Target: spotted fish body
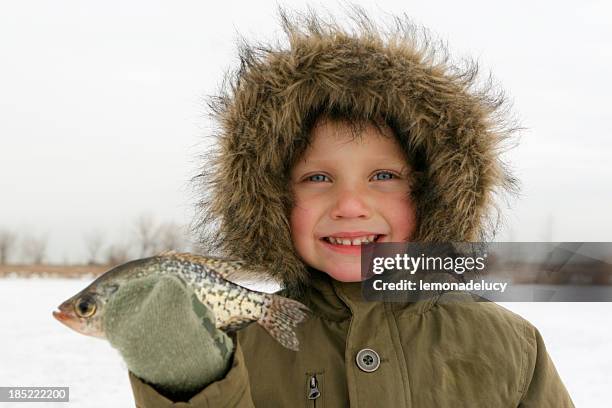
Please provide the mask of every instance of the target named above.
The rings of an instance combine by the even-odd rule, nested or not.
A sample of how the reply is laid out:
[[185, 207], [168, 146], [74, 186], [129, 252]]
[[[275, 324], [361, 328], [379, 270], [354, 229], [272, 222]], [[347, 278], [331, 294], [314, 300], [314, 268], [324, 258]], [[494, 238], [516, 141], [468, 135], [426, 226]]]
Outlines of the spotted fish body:
[[[167, 274], [179, 277], [193, 290], [199, 301], [210, 309], [214, 314], [216, 327], [227, 332], [234, 331], [254, 322], [259, 324], [284, 347], [293, 350], [299, 350], [299, 345], [294, 329], [297, 324], [304, 320], [308, 308], [299, 302], [276, 295], [251, 290], [231, 282], [228, 278], [238, 271], [247, 269], [243, 261], [229, 260], [216, 257], [172, 252], [153, 257], [136, 260], [118, 266], [103, 274], [82, 291], [60, 305], [59, 312], [54, 312], [54, 316], [64, 324], [84, 334], [104, 337], [101, 330], [104, 305], [122, 283], [128, 280], [157, 274], [162, 275]], [[94, 303], [94, 314], [83, 313], [91, 307]]]
[[[293, 302], [287, 299], [277, 296], [251, 290], [236, 284], [224, 278], [238, 269], [245, 267], [241, 261], [229, 261], [219, 258], [205, 257], [188, 254], [179, 254], [166, 257], [160, 264], [163, 273], [170, 273], [181, 276], [194, 291], [199, 300], [214, 312], [217, 328], [227, 331], [235, 331], [254, 321], [262, 320], [266, 316], [265, 312], [273, 307], [274, 298], [281, 299], [285, 301]], [[300, 317], [297, 312], [295, 317]]]

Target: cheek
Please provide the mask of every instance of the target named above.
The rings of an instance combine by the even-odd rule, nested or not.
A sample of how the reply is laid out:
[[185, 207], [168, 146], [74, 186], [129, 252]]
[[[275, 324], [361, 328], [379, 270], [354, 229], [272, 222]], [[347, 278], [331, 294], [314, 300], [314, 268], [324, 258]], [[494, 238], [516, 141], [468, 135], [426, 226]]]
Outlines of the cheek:
[[411, 198], [399, 197], [395, 200], [386, 200], [384, 206], [385, 212], [390, 223], [393, 229], [393, 241], [402, 241], [406, 238], [411, 239], [416, 229], [416, 208]]
[[302, 207], [297, 206], [292, 209], [290, 220], [291, 235], [295, 246], [299, 248], [302, 244], [304, 242], [312, 235], [314, 224], [313, 212]]

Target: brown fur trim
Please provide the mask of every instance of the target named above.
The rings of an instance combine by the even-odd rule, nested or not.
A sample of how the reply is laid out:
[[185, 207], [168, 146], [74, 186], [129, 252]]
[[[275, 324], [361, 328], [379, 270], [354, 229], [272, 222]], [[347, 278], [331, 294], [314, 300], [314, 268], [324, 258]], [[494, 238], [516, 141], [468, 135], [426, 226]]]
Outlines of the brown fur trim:
[[195, 179], [201, 187], [200, 217], [196, 226], [201, 234], [201, 241], [209, 251], [244, 260], [290, 287], [298, 288], [308, 284], [308, 271], [293, 248], [289, 227], [289, 212], [293, 203], [288, 181], [290, 165], [303, 151], [308, 139], [305, 129], [314, 112], [337, 111], [348, 113], [351, 118], [370, 120], [379, 116], [392, 124], [401, 145], [411, 158], [422, 161], [422, 183], [416, 205], [419, 223], [414, 241], [470, 241], [491, 239], [500, 219], [495, 217], [494, 193], [517, 193], [517, 182], [500, 159], [502, 143], [518, 129], [509, 118], [508, 102], [491, 80], [479, 85], [476, 62], [469, 60], [461, 66], [452, 63], [443, 42], [432, 42], [430, 33], [415, 26], [405, 17], [396, 17], [388, 27], [378, 28], [360, 7], [355, 6], [348, 14], [354, 24], [354, 29], [345, 28], [331, 19], [324, 19], [311, 10], [305, 14], [291, 15], [280, 7], [280, 19], [287, 38], [287, 44], [249, 44], [244, 40], [239, 50], [241, 68], [228, 74], [219, 95], [211, 99], [209, 105], [218, 128], [201, 174]]

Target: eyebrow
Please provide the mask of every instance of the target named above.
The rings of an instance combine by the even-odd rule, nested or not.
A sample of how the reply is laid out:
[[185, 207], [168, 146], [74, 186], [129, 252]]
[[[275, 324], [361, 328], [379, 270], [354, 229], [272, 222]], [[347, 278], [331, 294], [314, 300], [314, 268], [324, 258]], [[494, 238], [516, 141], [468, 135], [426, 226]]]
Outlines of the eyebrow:
[[[383, 163], [383, 161], [385, 165], [399, 165], [403, 167], [407, 167], [407, 163], [403, 160], [394, 158], [395, 159], [390, 159], [386, 157], [379, 156], [381, 157], [368, 158], [368, 163]], [[304, 165], [319, 166], [324, 165], [335, 164], [337, 160], [325, 159], [317, 159], [313, 160], [308, 161], [304, 160], [299, 160], [297, 163]]]

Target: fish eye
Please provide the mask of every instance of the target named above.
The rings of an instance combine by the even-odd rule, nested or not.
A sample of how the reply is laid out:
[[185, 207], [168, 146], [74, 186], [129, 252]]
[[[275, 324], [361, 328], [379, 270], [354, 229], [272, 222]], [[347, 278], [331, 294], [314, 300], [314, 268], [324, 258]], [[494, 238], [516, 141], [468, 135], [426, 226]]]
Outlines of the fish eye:
[[96, 305], [94, 300], [90, 298], [85, 297], [83, 298], [79, 298], [75, 303], [75, 308], [76, 314], [80, 317], [84, 318], [91, 317], [95, 313], [96, 309]]

